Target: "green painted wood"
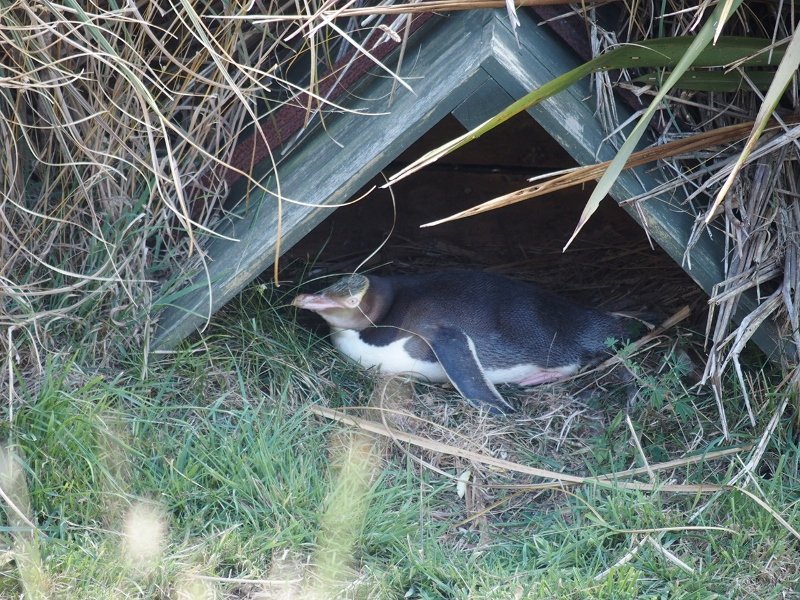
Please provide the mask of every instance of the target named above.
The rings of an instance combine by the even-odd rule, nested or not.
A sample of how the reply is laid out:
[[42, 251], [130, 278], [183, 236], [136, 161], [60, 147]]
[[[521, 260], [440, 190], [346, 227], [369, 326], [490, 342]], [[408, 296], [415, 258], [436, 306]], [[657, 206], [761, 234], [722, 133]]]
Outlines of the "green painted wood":
[[472, 129], [498, 114], [515, 100], [493, 79], [489, 78], [471, 95], [466, 98], [452, 111], [452, 115], [468, 130]]
[[[392, 82], [384, 77], [368, 77], [351, 97], [348, 107], [389, 114], [367, 117], [348, 114], [330, 115], [326, 120], [326, 129], [310, 133], [279, 166], [282, 195], [305, 204], [283, 203], [281, 246], [285, 252], [331, 212], [333, 205], [347, 201], [354, 193], [441, 118], [451, 112], [470, 128], [507, 105], [508, 98], [516, 98], [577, 65], [579, 61], [560, 41], [520, 10], [519, 43], [509, 28], [505, 11], [468, 11], [454, 14], [412, 36], [405, 62], [414, 68], [403, 73], [415, 89], [416, 97], [399, 87], [390, 106], [386, 101]], [[277, 201], [272, 195], [253, 192], [247, 197], [244, 188], [238, 186], [231, 195], [241, 206], [218, 230], [239, 242], [215, 239], [208, 246], [208, 273], [198, 269], [180, 293], [165, 297], [154, 349], [169, 349], [204, 324], [213, 312], [273, 263], [278, 235]], [[581, 165], [612, 158], [614, 152], [597, 121], [587, 80], [528, 111]], [[681, 265], [693, 218], [679, 207], [679, 198], [661, 198], [641, 204], [638, 212], [626, 203], [622, 206], [640, 223], [643, 216], [651, 236], [677, 262]], [[691, 268], [683, 265], [689, 275], [708, 293], [723, 279], [721, 236], [714, 240], [705, 235], [691, 252]], [[611, 193], [620, 204], [659, 184], [663, 179], [650, 165], [623, 173]], [[768, 354], [783, 347], [773, 325], [765, 324], [753, 338]], [[268, 163], [263, 163], [257, 173], [271, 191], [277, 189]], [[741, 300], [740, 316], [756, 306], [754, 295], [747, 295]], [[617, 108], [622, 122], [631, 112], [621, 104]], [[357, 98], [382, 99], [365, 102]]]
[[[204, 327], [211, 314], [274, 262], [277, 239], [281, 235], [281, 248], [284, 252], [330, 214], [329, 206], [346, 202], [363, 185], [481, 85], [486, 76], [480, 68], [488, 41], [485, 37], [486, 12], [472, 12], [443, 22], [437, 27], [427, 27], [413, 36], [406, 53], [404, 75], [417, 95], [398, 87], [389, 105], [392, 82], [385, 76], [367, 76], [343, 104], [350, 108], [371, 112], [373, 116], [361, 116], [348, 113], [327, 115], [324, 130], [320, 127], [306, 136], [279, 165], [278, 172], [283, 198], [282, 225], [279, 233], [277, 201], [273, 195], [253, 191], [247, 198], [243, 187], [237, 187], [239, 210], [216, 230], [238, 242], [216, 238], [207, 245], [208, 272], [198, 269], [187, 275], [188, 283], [182, 291], [164, 298], [153, 348], [157, 351], [170, 349], [196, 329]], [[275, 178], [265, 160], [259, 174], [270, 191], [276, 192]]]

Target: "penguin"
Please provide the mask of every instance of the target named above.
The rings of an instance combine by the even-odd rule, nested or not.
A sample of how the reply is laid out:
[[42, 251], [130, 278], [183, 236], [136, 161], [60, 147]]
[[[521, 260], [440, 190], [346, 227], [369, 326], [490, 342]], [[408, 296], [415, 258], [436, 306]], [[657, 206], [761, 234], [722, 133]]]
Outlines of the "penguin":
[[501, 396], [495, 385], [506, 383], [529, 386], [554, 382], [575, 374], [580, 368], [610, 352], [608, 339], [620, 339], [625, 330], [620, 317], [583, 306], [533, 284], [490, 273], [477, 271], [449, 271], [436, 273], [382, 276], [357, 274], [348, 275], [316, 294], [299, 294], [291, 305], [318, 313], [330, 326], [333, 345], [344, 355], [367, 368], [376, 367], [386, 373], [404, 374], [434, 383], [450, 382], [461, 396], [473, 405], [496, 415], [514, 412], [514, 407]]

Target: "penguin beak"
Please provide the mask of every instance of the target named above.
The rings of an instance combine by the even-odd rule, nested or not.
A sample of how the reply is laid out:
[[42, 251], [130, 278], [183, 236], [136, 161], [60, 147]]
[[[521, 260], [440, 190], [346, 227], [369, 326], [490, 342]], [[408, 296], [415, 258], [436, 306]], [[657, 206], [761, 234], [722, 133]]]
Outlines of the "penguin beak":
[[301, 294], [294, 298], [291, 304], [296, 307], [317, 312], [324, 310], [346, 308], [339, 300], [320, 294]]
[[292, 302], [293, 306], [317, 312], [334, 310], [355, 311], [359, 306], [369, 286], [369, 280], [363, 275], [352, 275], [343, 278], [319, 292], [315, 294], [299, 294]]
[[292, 305], [301, 308], [316, 311], [328, 309], [337, 307], [337, 304], [331, 299], [322, 295], [304, 294], [300, 294], [292, 300]]

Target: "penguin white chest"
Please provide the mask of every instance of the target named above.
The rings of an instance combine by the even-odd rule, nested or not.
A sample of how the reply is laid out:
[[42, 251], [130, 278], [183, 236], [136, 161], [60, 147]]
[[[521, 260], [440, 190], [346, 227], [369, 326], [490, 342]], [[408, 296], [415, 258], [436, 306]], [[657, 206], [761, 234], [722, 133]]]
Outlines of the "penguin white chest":
[[413, 358], [405, 348], [405, 343], [411, 339], [410, 335], [396, 340], [385, 346], [376, 346], [366, 343], [360, 336], [358, 331], [346, 329], [332, 331], [332, 340], [335, 347], [345, 355], [366, 368], [376, 367], [385, 373], [391, 373], [404, 374], [434, 382], [444, 382], [448, 380], [444, 370], [438, 362], [431, 362]]

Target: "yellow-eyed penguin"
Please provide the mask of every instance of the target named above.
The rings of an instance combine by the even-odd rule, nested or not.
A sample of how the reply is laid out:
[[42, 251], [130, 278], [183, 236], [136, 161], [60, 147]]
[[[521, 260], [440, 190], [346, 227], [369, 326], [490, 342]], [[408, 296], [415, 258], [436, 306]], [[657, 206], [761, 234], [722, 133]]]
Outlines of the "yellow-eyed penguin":
[[461, 395], [472, 404], [494, 414], [513, 412], [513, 408], [497, 391], [495, 383], [512, 383], [524, 386], [553, 382], [576, 373], [580, 367], [608, 351], [607, 339], [620, 337], [624, 329], [619, 318], [597, 310], [586, 308], [537, 286], [495, 274], [473, 271], [450, 271], [438, 273], [384, 276], [355, 274], [344, 277], [318, 293], [297, 295], [292, 305], [319, 313], [331, 326], [333, 343], [338, 350], [365, 367], [379, 367], [383, 372], [406, 374], [433, 382], [450, 381]]

